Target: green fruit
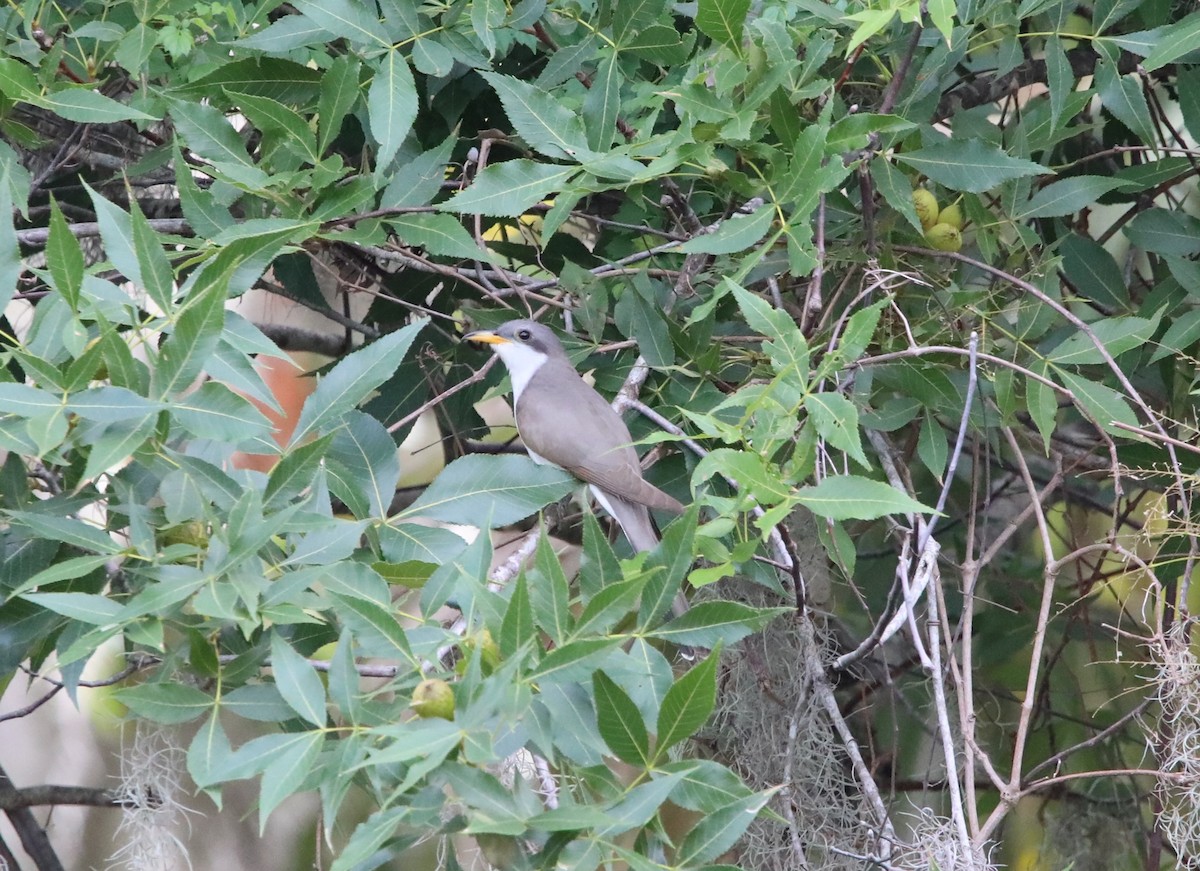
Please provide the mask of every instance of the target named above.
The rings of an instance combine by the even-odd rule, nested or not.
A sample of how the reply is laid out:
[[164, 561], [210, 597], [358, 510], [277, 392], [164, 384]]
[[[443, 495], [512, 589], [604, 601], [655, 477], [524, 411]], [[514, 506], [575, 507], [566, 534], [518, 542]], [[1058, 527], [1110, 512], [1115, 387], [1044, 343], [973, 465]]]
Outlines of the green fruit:
[[919, 187], [913, 191], [913, 201], [916, 213], [923, 227], [927, 230], [936, 223], [939, 212], [939, 205], [935, 196], [929, 191]]
[[487, 628], [483, 628], [475, 635], [464, 638], [461, 644], [463, 655], [455, 665], [455, 671], [460, 675], [464, 675], [474, 651], [477, 647], [480, 652], [480, 664], [482, 673], [485, 677], [490, 675], [501, 662], [501, 653], [497, 643]]
[[163, 531], [161, 536], [163, 544], [167, 546], [181, 544], [201, 548], [207, 547], [209, 540], [207, 525], [200, 521], [189, 521], [170, 527]]
[[1087, 18], [1077, 13], [1072, 13], [1067, 18], [1059, 31], [1062, 47], [1067, 50], [1076, 47], [1079, 43], [1079, 39], [1071, 37], [1092, 37], [1094, 33], [1093, 23]]
[[956, 228], [961, 231], [965, 225], [965, 221], [961, 209], [956, 203], [952, 203], [943, 208], [937, 217], [936, 224], [948, 224]]
[[452, 687], [446, 681], [439, 679], [427, 679], [420, 682], [414, 690], [411, 703], [412, 710], [422, 719], [434, 718], [453, 719], [455, 712], [455, 700]]
[[925, 238], [932, 248], [942, 251], [957, 252], [962, 248], [962, 238], [960, 230], [951, 224], [943, 223], [936, 223], [925, 232]]
[[1094, 30], [1092, 21], [1086, 17], [1077, 13], [1073, 13], [1068, 16], [1066, 21], [1060, 31], [1060, 35], [1067, 36], [1077, 36], [1090, 37], [1094, 35]]

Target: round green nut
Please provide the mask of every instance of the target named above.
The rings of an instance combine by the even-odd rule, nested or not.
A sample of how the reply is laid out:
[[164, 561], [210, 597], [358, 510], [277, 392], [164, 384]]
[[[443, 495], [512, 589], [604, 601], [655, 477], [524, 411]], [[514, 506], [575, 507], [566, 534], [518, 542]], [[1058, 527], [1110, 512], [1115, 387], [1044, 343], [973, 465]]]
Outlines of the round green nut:
[[943, 223], [936, 223], [925, 232], [925, 238], [932, 248], [942, 251], [957, 252], [962, 248], [962, 236], [960, 230], [951, 224]]
[[916, 213], [921, 223], [923, 228], [927, 230], [937, 222], [939, 211], [939, 205], [935, 196], [929, 191], [923, 188], [918, 188], [913, 191], [913, 201]]
[[454, 719], [455, 709], [455, 700], [453, 690], [449, 683], [440, 679], [427, 679], [420, 682], [414, 690], [411, 703], [411, 707], [418, 717], [425, 719], [440, 717], [449, 720]]
[[203, 548], [207, 547], [209, 540], [207, 525], [203, 521], [192, 520], [170, 527], [163, 531], [162, 540], [164, 545], [175, 545], [179, 544], [188, 545], [198, 548]]
[[455, 670], [457, 674], [462, 675], [466, 673], [471, 656], [477, 647], [480, 652], [480, 664], [483, 675], [488, 677], [499, 665], [502, 659], [499, 646], [490, 632], [487, 628], [483, 628], [475, 635], [465, 637], [461, 644], [463, 655], [455, 664]]
[[956, 228], [961, 231], [965, 225], [965, 220], [960, 207], [957, 203], [952, 203], [943, 208], [937, 217], [936, 224], [948, 224]]

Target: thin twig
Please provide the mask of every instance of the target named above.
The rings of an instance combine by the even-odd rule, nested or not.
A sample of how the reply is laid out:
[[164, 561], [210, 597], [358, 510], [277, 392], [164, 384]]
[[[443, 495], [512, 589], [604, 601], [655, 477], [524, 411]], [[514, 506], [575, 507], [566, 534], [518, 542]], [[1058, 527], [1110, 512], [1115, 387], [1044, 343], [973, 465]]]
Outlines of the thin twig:
[[388, 427], [388, 432], [393, 433], [401, 429], [419, 417], [428, 410], [440, 404], [451, 396], [471, 385], [483, 380], [494, 365], [498, 358], [493, 355], [471, 375], [439, 394]]

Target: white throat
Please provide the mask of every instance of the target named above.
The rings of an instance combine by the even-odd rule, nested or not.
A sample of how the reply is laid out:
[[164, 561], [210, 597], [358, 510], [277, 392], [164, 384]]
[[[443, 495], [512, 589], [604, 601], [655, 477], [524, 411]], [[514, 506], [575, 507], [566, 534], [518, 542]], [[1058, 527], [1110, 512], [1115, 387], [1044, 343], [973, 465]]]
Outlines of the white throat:
[[514, 411], [526, 386], [541, 365], [549, 359], [548, 355], [533, 349], [525, 344], [509, 343], [493, 345], [493, 350], [498, 354], [508, 370], [513, 390], [513, 401]]

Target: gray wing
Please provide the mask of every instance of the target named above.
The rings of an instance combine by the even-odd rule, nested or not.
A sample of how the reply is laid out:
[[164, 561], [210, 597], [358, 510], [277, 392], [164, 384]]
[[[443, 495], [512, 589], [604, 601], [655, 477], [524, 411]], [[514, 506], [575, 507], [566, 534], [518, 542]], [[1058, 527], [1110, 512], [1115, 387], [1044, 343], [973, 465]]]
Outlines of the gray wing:
[[[565, 469], [584, 481], [632, 502], [651, 508], [681, 513], [683, 505], [642, 478], [638, 455], [632, 444], [632, 438], [623, 420], [599, 394], [586, 384], [566, 361], [549, 360], [537, 371], [524, 391], [515, 413], [517, 427], [526, 446], [548, 461]], [[599, 443], [616, 446], [605, 453], [594, 456], [587, 446]], [[562, 401], [564, 395], [571, 396], [570, 411]], [[556, 425], [547, 425], [553, 419]]]

